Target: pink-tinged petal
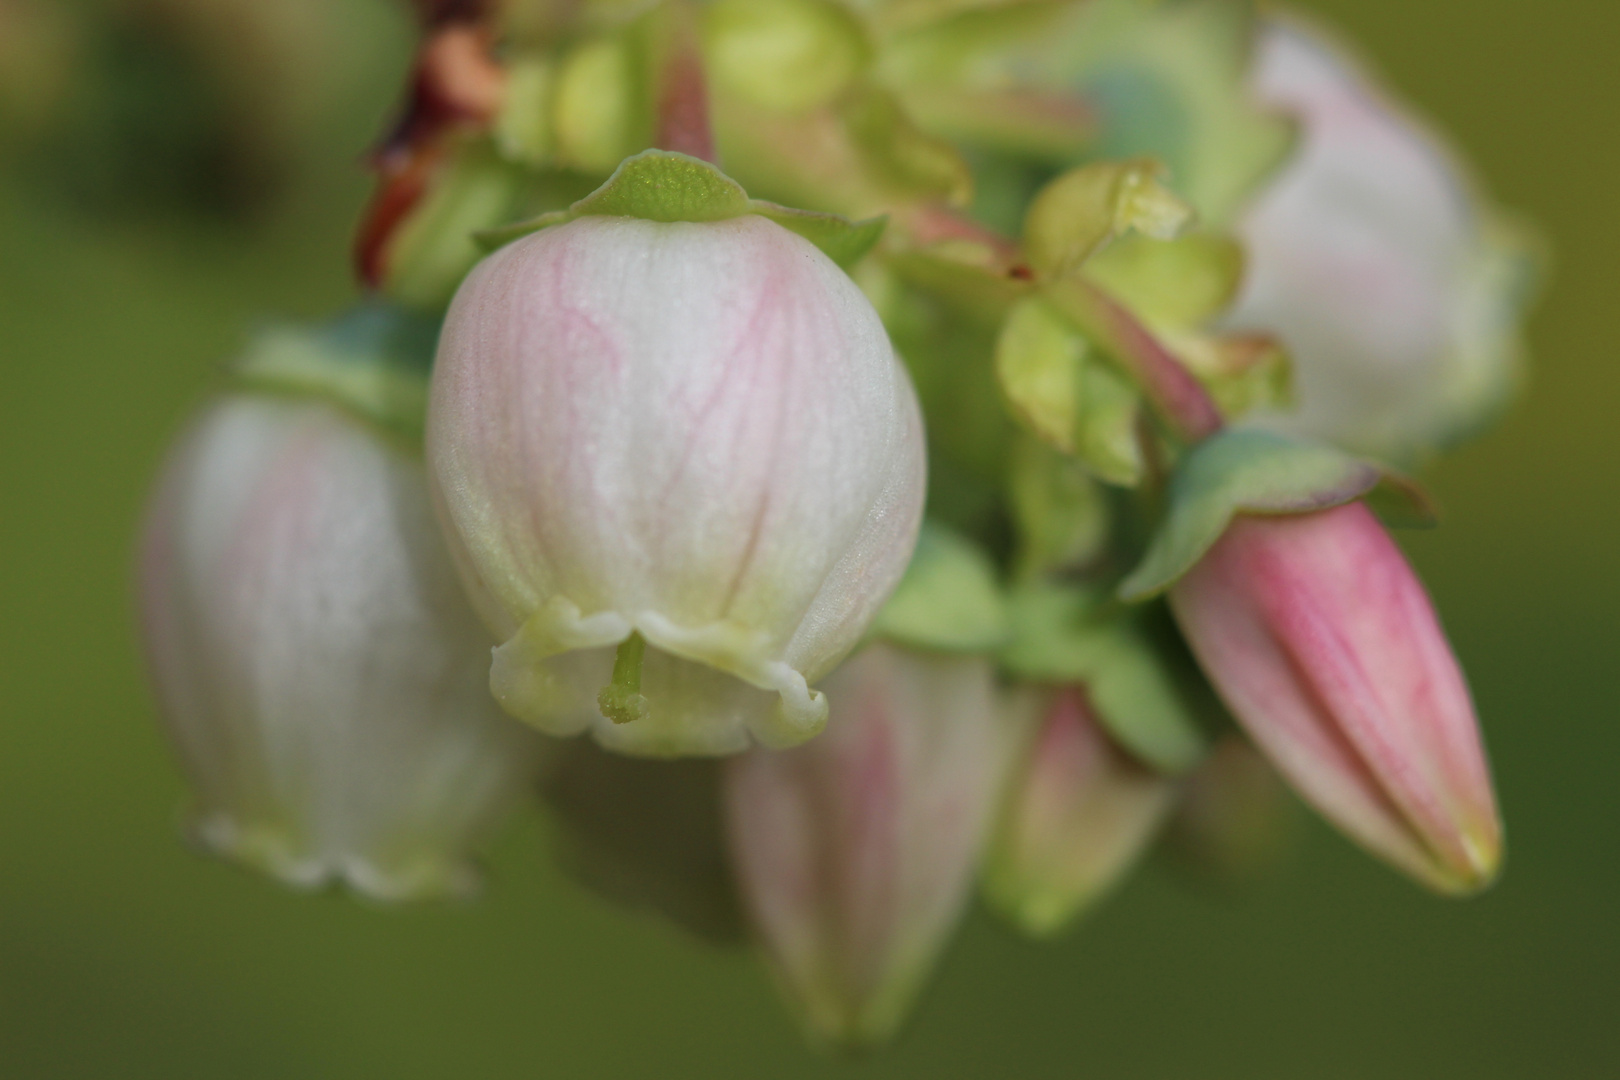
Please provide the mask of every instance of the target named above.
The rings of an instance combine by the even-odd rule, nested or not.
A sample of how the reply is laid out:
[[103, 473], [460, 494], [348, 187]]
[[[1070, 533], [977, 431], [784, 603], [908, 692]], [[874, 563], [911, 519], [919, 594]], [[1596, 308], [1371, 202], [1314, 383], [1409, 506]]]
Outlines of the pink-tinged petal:
[[1199, 564], [1171, 589], [1171, 607], [1202, 665], [1234, 714], [1307, 800], [1366, 847], [1437, 890], [1467, 893], [1491, 882], [1499, 866], [1501, 838], [1493, 792], [1468, 689], [1421, 583], [1393, 541], [1365, 506], [1355, 503], [1312, 514], [1270, 517], [1240, 516]]
[[437, 530], [421, 468], [329, 405], [237, 396], [205, 412], [172, 455], [147, 522], [142, 558], [141, 605], [148, 657], [167, 728], [197, 796], [191, 831], [202, 845], [302, 888], [338, 881], [376, 898], [393, 899], [461, 891], [473, 881], [470, 854], [530, 781], [544, 740], [502, 714], [486, 690], [489, 639], [464, 597]]
[[757, 749], [727, 762], [726, 803], [733, 858], [746, 909], [776, 974], [809, 1030], [820, 1038], [844, 1045], [870, 1044], [887, 1038], [897, 1029], [963, 910], [990, 816], [1002, 756], [990, 667], [982, 658], [946, 658], [879, 644], [867, 647], [826, 682], [834, 705], [827, 732], [806, 746], [783, 751]]
[[1000, 818], [985, 869], [985, 893], [992, 904], [1026, 933], [1045, 937], [1065, 927], [1119, 883], [1153, 839], [1173, 804], [1175, 782], [1140, 765], [1117, 747], [1099, 725], [1082, 687], [1072, 686], [1049, 691], [1024, 690], [1013, 707], [1034, 711], [1029, 740], [1009, 779]]

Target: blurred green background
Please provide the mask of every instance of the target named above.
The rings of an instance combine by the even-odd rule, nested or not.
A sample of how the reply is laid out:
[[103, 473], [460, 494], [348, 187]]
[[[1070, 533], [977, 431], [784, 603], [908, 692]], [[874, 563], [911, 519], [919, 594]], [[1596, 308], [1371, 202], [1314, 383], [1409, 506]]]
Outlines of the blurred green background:
[[[1533, 324], [1535, 368], [1529, 393], [1507, 422], [1430, 477], [1448, 513], [1443, 529], [1404, 538], [1431, 586], [1476, 689], [1510, 830], [1510, 867], [1497, 890], [1467, 904], [1430, 899], [1313, 823], [1296, 858], [1240, 895], [1212, 894], [1155, 863], [1077, 933], [1037, 949], [975, 913], [898, 1047], [858, 1063], [833, 1062], [805, 1051], [761, 970], [744, 954], [700, 947], [650, 919], [601, 907], [546, 866], [542, 823], [528, 815], [502, 836], [485, 899], [465, 907], [381, 911], [337, 896], [300, 897], [186, 851], [175, 835], [181, 785], [157, 732], [131, 626], [131, 541], [148, 483], [171, 435], [260, 317], [325, 315], [349, 298], [347, 230], [366, 191], [357, 154], [389, 112], [408, 49], [408, 28], [385, 0], [305, 0], [288, 8], [334, 27], [327, 53], [294, 49], [296, 79], [270, 95], [277, 53], [235, 62], [243, 90], [223, 103], [188, 91], [194, 43], [149, 44], [185, 0], [147, 3], [156, 22], [110, 20], [103, 5], [43, 2], [99, 32], [48, 57], [81, 121], [43, 133], [14, 116], [0, 171], [0, 1077], [24, 1078], [813, 1077], [1401, 1078], [1620, 1077], [1620, 572], [1620, 366], [1615, 356], [1620, 11], [1608, 0], [1323, 0], [1299, 6], [1336, 18], [1410, 98], [1465, 146], [1500, 201], [1535, 218], [1556, 250], [1555, 274]], [[138, 103], [145, 85], [190, 127], [147, 132]], [[0, 79], [21, 73], [15, 29], [0, 18]]]

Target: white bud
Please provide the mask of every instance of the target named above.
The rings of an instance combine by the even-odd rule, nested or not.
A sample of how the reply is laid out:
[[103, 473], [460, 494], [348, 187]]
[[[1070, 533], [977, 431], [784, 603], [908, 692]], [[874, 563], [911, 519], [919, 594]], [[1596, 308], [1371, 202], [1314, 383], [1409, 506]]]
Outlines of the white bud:
[[[493, 254], [469, 275], [446, 318], [431, 394], [427, 452], [441, 505], [481, 611], [506, 642], [497, 653], [490, 684], [508, 710], [554, 735], [589, 729], [609, 748], [642, 754], [730, 754], [755, 740], [774, 747], [798, 743], [820, 731], [828, 705], [811, 686], [853, 648], [907, 565], [920, 521], [926, 467], [920, 414], [913, 390], [871, 305], [838, 266], [802, 238], [757, 215], [701, 224], [590, 216], [540, 231]], [[601, 697], [615, 724], [598, 710], [598, 692], [612, 680], [617, 705]]]
[[1517, 325], [1530, 274], [1524, 248], [1473, 194], [1463, 169], [1436, 137], [1386, 96], [1357, 64], [1294, 22], [1272, 22], [1262, 33], [1257, 54], [1256, 89], [1263, 102], [1299, 119], [1299, 145], [1293, 159], [1258, 199], [1239, 226], [1249, 252], [1248, 277], [1231, 321], [1237, 326], [1280, 333], [1295, 362], [1298, 412], [1264, 421], [1293, 432], [1334, 441], [1361, 452], [1405, 459], [1437, 448], [1485, 420], [1511, 389], [1518, 357]]
[[746, 909], [776, 973], [808, 1029], [820, 1038], [848, 1046], [880, 1042], [894, 1033], [939, 956], [967, 901], [1004, 767], [1005, 751], [988, 660], [921, 653], [881, 643], [868, 646], [827, 680], [834, 713], [826, 734], [807, 745], [784, 751], [757, 749], [726, 762], [725, 795], [733, 862]]
[[209, 408], [172, 455], [147, 523], [142, 566], [142, 605], [148, 654], [170, 734], [196, 792], [192, 832], [205, 846], [298, 886], [313, 887], [335, 879], [373, 897], [392, 899], [461, 891], [472, 882], [468, 852], [527, 783], [542, 739], [500, 713], [485, 686], [490, 642], [464, 597], [436, 527], [421, 468], [328, 405], [243, 396]]

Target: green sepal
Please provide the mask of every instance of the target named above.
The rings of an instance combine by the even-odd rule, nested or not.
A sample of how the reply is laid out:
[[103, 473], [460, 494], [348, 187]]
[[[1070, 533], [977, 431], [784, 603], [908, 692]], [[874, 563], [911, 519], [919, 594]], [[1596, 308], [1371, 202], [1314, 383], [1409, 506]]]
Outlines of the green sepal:
[[743, 187], [710, 163], [684, 154], [652, 149], [625, 159], [603, 185], [565, 210], [550, 212], [533, 219], [478, 234], [479, 242], [491, 250], [529, 234], [587, 216], [630, 217], [659, 222], [715, 222], [752, 214], [763, 216], [809, 240], [841, 266], [847, 266], [862, 257], [880, 238], [887, 220], [882, 217], [855, 223], [836, 215], [793, 209], [749, 198]]
[[527, 221], [480, 233], [477, 238], [490, 250], [537, 231], [588, 216], [625, 216], [661, 222], [712, 222], [750, 214], [752, 205], [744, 189], [709, 163], [687, 155], [653, 149], [624, 159], [600, 187], [565, 210], [553, 211]]
[[440, 321], [392, 304], [372, 301], [361, 304], [321, 328], [278, 324], [260, 331], [230, 375], [243, 388], [327, 400], [412, 446], [421, 446], [430, 378]]
[[1177, 687], [1174, 673], [1130, 612], [1087, 588], [1032, 582], [1011, 594], [1012, 637], [999, 656], [1004, 669], [1020, 679], [1053, 684], [1083, 684], [1101, 722], [1122, 746], [1149, 766], [1171, 775], [1183, 772], [1197, 764], [1206, 750], [1206, 739], [1193, 712]]
[[761, 200], [752, 200], [752, 212], [768, 219], [808, 240], [842, 268], [848, 269], [863, 258], [876, 244], [884, 233], [888, 220], [886, 215], [855, 222], [838, 215], [785, 207]]
[[1032, 433], [1052, 447], [1072, 455], [1076, 450], [1082, 400], [1081, 382], [1088, 345], [1067, 320], [1036, 296], [1018, 304], [1009, 314], [997, 342], [994, 360], [997, 379], [1013, 412]]
[[878, 615], [872, 633], [909, 646], [938, 651], [979, 653], [999, 648], [1008, 640], [1010, 629], [1005, 599], [997, 582], [993, 562], [975, 544], [946, 527], [930, 521], [924, 523], [912, 559], [898, 587]]
[[1158, 182], [1163, 167], [1149, 159], [1091, 164], [1068, 171], [1048, 184], [1033, 200], [1026, 215], [1023, 233], [1024, 248], [1031, 267], [1045, 277], [1062, 277], [1077, 270], [1112, 240], [1132, 229], [1159, 239], [1171, 239], [1192, 219], [1192, 209]]
[[1086, 263], [1085, 275], [1135, 311], [1146, 323], [1173, 327], [1195, 327], [1222, 313], [1234, 299], [1243, 279], [1245, 259], [1241, 243], [1223, 234], [1200, 232], [1166, 240], [1138, 234], [1122, 238]]
[[1122, 486], [1134, 486], [1140, 479], [1144, 465], [1136, 432], [1141, 397], [1132, 386], [1099, 360], [1089, 342], [1062, 313], [1038, 296], [1019, 303], [1009, 314], [997, 343], [995, 365], [998, 382], [1013, 413], [1027, 429], [1053, 448], [1081, 459], [1097, 478]]
[[1197, 445], [1180, 463], [1170, 483], [1168, 510], [1140, 563], [1119, 587], [1120, 598], [1133, 602], [1147, 599], [1170, 587], [1212, 548], [1237, 513], [1292, 514], [1313, 512], [1354, 501], [1383, 486], [1379, 498], [1384, 505], [1400, 507], [1414, 519], [1433, 518], [1417, 485], [1373, 462], [1323, 444], [1300, 441], [1264, 431], [1228, 429]]

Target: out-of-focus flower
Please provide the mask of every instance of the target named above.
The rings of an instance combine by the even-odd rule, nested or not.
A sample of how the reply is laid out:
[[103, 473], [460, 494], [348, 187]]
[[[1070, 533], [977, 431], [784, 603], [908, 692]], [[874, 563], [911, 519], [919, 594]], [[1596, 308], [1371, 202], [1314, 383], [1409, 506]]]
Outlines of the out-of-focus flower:
[[727, 762], [726, 805], [734, 862], [747, 912], [786, 993], [813, 1035], [844, 1046], [880, 1042], [897, 1029], [964, 907], [990, 816], [1004, 756], [988, 661], [916, 652], [874, 643], [840, 668], [827, 682], [835, 713], [825, 734], [806, 746], [784, 751], [756, 749]]
[[1290, 21], [1269, 23], [1260, 37], [1254, 85], [1262, 100], [1300, 120], [1299, 144], [1293, 160], [1252, 205], [1239, 228], [1249, 253], [1248, 276], [1230, 323], [1280, 333], [1295, 363], [1297, 411], [1267, 420], [1285, 431], [1330, 439], [1356, 451], [1399, 459], [1424, 455], [1472, 431], [1491, 416], [1513, 387], [1520, 357], [1518, 322], [1529, 290], [1530, 266], [1524, 243], [1471, 192], [1464, 172], [1437, 138], [1383, 95], [1356, 63], [1314, 33]]
[[196, 793], [193, 835], [210, 849], [302, 888], [339, 880], [370, 896], [393, 899], [463, 891], [473, 880], [469, 852], [530, 779], [542, 739], [500, 713], [485, 685], [489, 641], [461, 591], [436, 526], [421, 468], [376, 439], [348, 416], [326, 405], [237, 395], [213, 406], [184, 438], [170, 461], [147, 523], [142, 568], [142, 608], [148, 655], [171, 736]]
[[1172, 805], [1176, 782], [1132, 760], [1112, 742], [1096, 720], [1082, 688], [1070, 686], [1048, 691], [1022, 689], [1017, 707], [1032, 712], [1023, 759], [1010, 776], [999, 823], [984, 872], [985, 893], [992, 904], [1026, 933], [1044, 937], [1062, 928], [1116, 885], [1148, 846]]
[[1470, 695], [1426, 594], [1393, 541], [1363, 503], [1356, 502], [1313, 513], [1265, 517], [1240, 514], [1203, 558], [1170, 589], [1170, 604], [1200, 663], [1240, 722], [1307, 800], [1367, 848], [1436, 890], [1457, 894], [1477, 890], [1493, 880], [1500, 861], [1500, 825]]
[[429, 403], [428, 455], [449, 530], [485, 617], [506, 642], [497, 652], [491, 684], [506, 709], [556, 735], [589, 729], [609, 748], [647, 754], [731, 753], [750, 744], [792, 745], [821, 730], [828, 705], [811, 687], [854, 646], [907, 565], [920, 522], [926, 467], [917, 399], [872, 306], [843, 272], [811, 243], [762, 217], [750, 215], [700, 223], [589, 216], [542, 230], [497, 251], [471, 273], [447, 315]]
[[654, 911], [708, 942], [729, 944], [742, 940], [743, 922], [726, 844], [720, 788], [722, 762], [711, 759], [660, 761], [633, 758], [605, 751], [587, 739], [562, 742], [548, 760], [541, 786], [541, 796], [555, 823], [557, 856], [566, 871], [597, 894], [632, 908]]
[[1220, 882], [1235, 884], [1253, 877], [1274, 864], [1286, 851], [1295, 835], [1301, 808], [1271, 764], [1241, 735], [1233, 732], [1217, 742], [1207, 759], [1181, 781], [1175, 810], [1167, 831], [1172, 850], [1189, 869]]

